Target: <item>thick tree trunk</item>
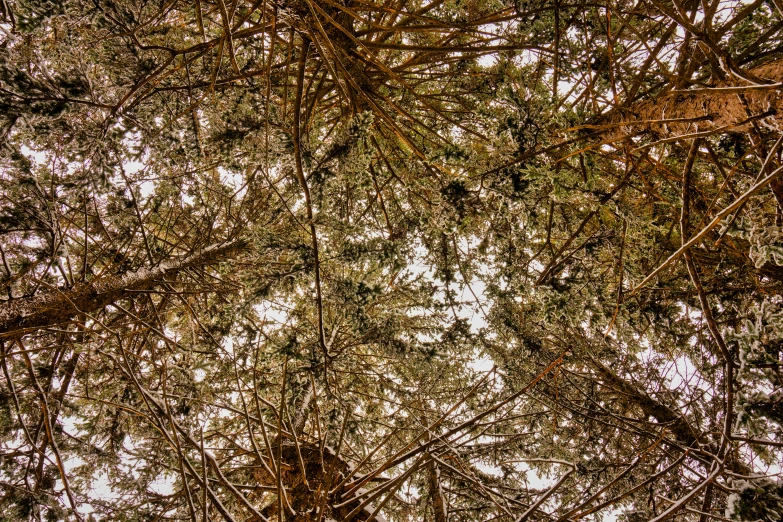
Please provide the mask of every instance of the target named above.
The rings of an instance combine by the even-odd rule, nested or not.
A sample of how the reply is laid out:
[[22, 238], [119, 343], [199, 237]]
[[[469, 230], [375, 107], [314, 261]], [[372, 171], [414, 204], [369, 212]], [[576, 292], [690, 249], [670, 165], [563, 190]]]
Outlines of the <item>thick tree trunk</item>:
[[[699, 446], [705, 446], [710, 447], [710, 442], [703, 432], [690, 424], [683, 414], [657, 401], [617, 375], [597, 360], [591, 358], [590, 362], [604, 384], [620, 393], [624, 398], [640, 408], [645, 415], [652, 417], [661, 424], [666, 426], [667, 430], [672, 434], [679, 443], [686, 447]], [[727, 459], [726, 468], [741, 475], [748, 475], [752, 474], [752, 468], [743, 462], [735, 459]]]
[[706, 442], [700, 431], [691, 426], [684, 416], [665, 405], [660, 403], [638, 389], [617, 375], [594, 358], [591, 362], [598, 375], [605, 385], [617, 391], [641, 409], [644, 414], [654, 418], [660, 423], [666, 426], [669, 432], [682, 444], [687, 447], [691, 446], [698, 442]]
[[[346, 485], [336, 488], [351, 471], [350, 466], [327, 447], [323, 452], [318, 444], [300, 442], [299, 446], [288, 443], [283, 444], [281, 461], [279, 465], [282, 471], [281, 482], [285, 489], [284, 516], [280, 519], [292, 522], [311, 522], [331, 520], [343, 521], [361, 505], [361, 499], [343, 498]], [[374, 509], [372, 504], [368, 504], [351, 518], [354, 522], [378, 522], [384, 519], [378, 515], [369, 518]], [[263, 467], [259, 467], [255, 477], [259, 484], [272, 487], [277, 484], [276, 477], [270, 475]], [[278, 521], [278, 503], [275, 499], [262, 510], [262, 514], [271, 521]]]
[[752, 120], [762, 127], [783, 129], [783, 89], [780, 84], [783, 80], [783, 60], [776, 60], [749, 70], [752, 75], [773, 82], [768, 86], [750, 85], [746, 82], [721, 82], [709, 88], [694, 88], [687, 90], [665, 92], [651, 99], [642, 101], [613, 111], [599, 118], [596, 122], [594, 136], [603, 142], [609, 142], [645, 133], [667, 138], [699, 132], [737, 132], [749, 130]]
[[80, 313], [93, 313], [121, 298], [128, 296], [131, 292], [149, 288], [165, 277], [187, 268], [209, 264], [244, 245], [240, 241], [210, 246], [189, 256], [164, 261], [154, 268], [143, 268], [123, 274], [103, 277], [84, 283], [77, 284], [73, 288], [46, 292], [29, 297], [10, 300], [0, 304], [0, 337], [10, 337], [21, 330], [54, 325], [67, 322]]
[[440, 480], [440, 472], [435, 462], [431, 460], [427, 465], [427, 480], [429, 495], [432, 505], [434, 516], [434, 522], [447, 522], [448, 518], [447, 513], [447, 507], [443, 493]]

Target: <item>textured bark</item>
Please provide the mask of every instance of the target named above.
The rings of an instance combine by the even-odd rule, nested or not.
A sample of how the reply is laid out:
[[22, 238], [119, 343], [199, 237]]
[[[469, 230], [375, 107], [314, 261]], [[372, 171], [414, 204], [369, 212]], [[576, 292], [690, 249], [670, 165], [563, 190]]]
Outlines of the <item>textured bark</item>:
[[113, 275], [78, 284], [69, 289], [61, 289], [37, 294], [33, 296], [6, 301], [0, 305], [0, 338], [18, 334], [20, 330], [50, 326], [65, 323], [80, 313], [91, 314], [119, 299], [128, 296], [131, 292], [150, 288], [162, 279], [186, 268], [208, 264], [243, 246], [242, 242], [232, 242], [207, 247], [201, 251], [188, 256], [164, 261], [154, 268], [144, 268], [118, 275]]
[[[281, 467], [282, 471], [281, 482], [285, 489], [288, 502], [294, 513], [286, 512], [282, 519], [291, 522], [310, 522], [330, 520], [343, 521], [361, 503], [360, 499], [349, 502], [341, 498], [345, 488], [341, 487], [336, 491], [332, 491], [351, 471], [347, 463], [338, 457], [327, 447], [323, 452], [317, 444], [300, 443], [298, 448], [290, 443], [283, 446]], [[254, 477], [260, 485], [276, 486], [276, 477], [272, 476], [260, 466]], [[278, 504], [275, 499], [262, 510], [262, 514], [270, 520], [278, 520]], [[369, 518], [368, 506], [350, 520], [358, 522], [381, 519], [379, 517]], [[304, 474], [302, 466], [304, 462]]]
[[427, 481], [430, 497], [432, 504], [435, 522], [447, 522], [447, 510], [446, 503], [444, 498], [440, 480], [440, 473], [434, 461], [430, 461], [427, 465]]
[[[696, 428], [692, 426], [682, 414], [671, 408], [657, 401], [620, 377], [595, 359], [590, 360], [602, 381], [608, 386], [620, 393], [628, 400], [640, 408], [645, 415], [655, 418], [658, 422], [666, 426], [667, 430], [674, 436], [679, 443], [687, 447], [706, 446], [714, 451], [707, 437]], [[746, 464], [734, 458], [726, 460], [726, 468], [736, 473], [747, 475], [752, 474], [752, 468]]]
[[[708, 132], [722, 130], [729, 132], [747, 131], [752, 124], [747, 119], [764, 115], [756, 120], [759, 125], [783, 130], [783, 91], [781, 87], [750, 86], [745, 82], [720, 82], [708, 88], [696, 87], [686, 91], [671, 91], [611, 112], [596, 121], [594, 136], [604, 142], [609, 142], [648, 132], [659, 137], [671, 137], [698, 132]], [[749, 70], [752, 75], [776, 83], [783, 82], [783, 60], [776, 60]], [[687, 120], [678, 122], [670, 120]]]
[[686, 446], [691, 446], [698, 441], [704, 441], [700, 431], [693, 428], [681, 414], [662, 404], [642, 392], [597, 361], [591, 360], [593, 365], [602, 381], [608, 386], [620, 393], [642, 410], [644, 414], [655, 418], [659, 423], [664, 424], [680, 443]]
[[303, 432], [312, 406], [312, 402], [315, 397], [316, 391], [313, 387], [313, 381], [308, 381], [304, 389], [300, 403], [298, 407], [293, 421], [294, 431], [298, 436], [301, 436]]

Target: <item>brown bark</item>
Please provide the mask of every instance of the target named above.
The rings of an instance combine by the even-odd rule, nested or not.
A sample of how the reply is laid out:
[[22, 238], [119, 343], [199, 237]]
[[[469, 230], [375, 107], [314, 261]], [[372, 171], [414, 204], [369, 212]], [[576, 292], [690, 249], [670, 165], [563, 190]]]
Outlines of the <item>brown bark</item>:
[[783, 130], [783, 88], [778, 84], [783, 82], [783, 60], [776, 60], [749, 70], [752, 75], [771, 82], [773, 86], [750, 85], [745, 82], [720, 82], [710, 87], [695, 87], [691, 89], [665, 92], [651, 99], [642, 101], [613, 111], [601, 117], [591, 128], [595, 129], [595, 137], [604, 142], [609, 142], [648, 132], [656, 136], [671, 137], [699, 132], [736, 132], [749, 130], [751, 124], [748, 120], [754, 118], [760, 125]]
[[[348, 503], [342, 496], [345, 491], [345, 485], [336, 491], [331, 491], [351, 472], [348, 464], [327, 448], [322, 451], [319, 445], [310, 443], [300, 443], [298, 448], [292, 444], [283, 445], [280, 467], [282, 471], [281, 482], [285, 489], [285, 494], [293, 513], [287, 511], [281, 519], [290, 522], [312, 522], [332, 519], [342, 521], [361, 503], [361, 498]], [[276, 486], [276, 477], [271, 476], [263, 467], [259, 467], [255, 477], [260, 485]], [[278, 501], [271, 502], [262, 510], [262, 514], [270, 520], [278, 520]], [[368, 506], [351, 519], [356, 522], [369, 521]]]
[[677, 412], [653, 399], [620, 377], [596, 360], [591, 360], [592, 364], [602, 381], [608, 386], [621, 394], [641, 409], [644, 414], [653, 417], [660, 423], [665, 425], [669, 432], [673, 434], [677, 441], [686, 446], [691, 446], [697, 442], [703, 441], [703, 437], [699, 430], [693, 428], [683, 416]]
[[429, 494], [433, 509], [435, 522], [447, 522], [447, 509], [440, 482], [440, 474], [435, 462], [430, 460], [427, 465], [427, 481], [429, 492]]
[[37, 294], [33, 296], [6, 301], [0, 305], [0, 338], [13, 336], [23, 330], [66, 323], [79, 314], [91, 314], [119, 299], [126, 297], [133, 291], [148, 289], [165, 277], [190, 267], [201, 266], [214, 262], [227, 254], [244, 246], [240, 241], [210, 246], [189, 256], [164, 261], [154, 268], [144, 268], [118, 275], [112, 275], [76, 285], [68, 289], [60, 289]]
[[[628, 400], [640, 408], [645, 415], [655, 418], [660, 424], [664, 425], [680, 444], [689, 447], [706, 446], [709, 450], [714, 450], [704, 433], [691, 425], [683, 415], [670, 407], [657, 401], [617, 375], [597, 360], [591, 358], [590, 362], [605, 385], [620, 393]], [[736, 458], [727, 459], [726, 468], [741, 475], [748, 475], [752, 473], [752, 468]]]
[[313, 381], [308, 381], [303, 392], [302, 397], [293, 420], [294, 433], [299, 437], [303, 434], [305, 426], [317, 391], [313, 386]]

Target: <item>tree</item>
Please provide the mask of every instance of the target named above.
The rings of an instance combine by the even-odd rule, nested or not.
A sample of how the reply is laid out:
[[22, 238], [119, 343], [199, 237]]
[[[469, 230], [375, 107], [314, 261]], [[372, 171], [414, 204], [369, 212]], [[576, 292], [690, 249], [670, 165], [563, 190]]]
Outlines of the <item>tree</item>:
[[510, 520], [777, 520], [783, 511], [778, 473], [783, 437], [781, 362], [783, 265], [780, 109], [782, 5], [776, 1], [645, 0], [635, 3], [460, 0], [338, 1], [52, 2], [32, 0], [0, 3], [1, 266], [0, 505], [7, 520]]

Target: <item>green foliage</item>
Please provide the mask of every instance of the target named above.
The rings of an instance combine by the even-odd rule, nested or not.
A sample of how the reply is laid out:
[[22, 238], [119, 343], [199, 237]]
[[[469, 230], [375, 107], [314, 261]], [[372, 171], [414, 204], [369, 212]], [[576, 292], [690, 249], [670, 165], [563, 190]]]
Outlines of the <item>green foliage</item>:
[[783, 487], [769, 479], [750, 482], [742, 482], [739, 486], [739, 493], [732, 495], [729, 500], [729, 505], [727, 509], [727, 516], [734, 520], [748, 521], [752, 520], [769, 521], [779, 520], [783, 511]]
[[[760, 478], [781, 461], [783, 311], [782, 185], [777, 179], [745, 199], [742, 194], [780, 166], [780, 114], [754, 114], [778, 106], [776, 89], [757, 86], [725, 95], [710, 88], [783, 81], [779, 66], [781, 14], [773, 2], [660, 2], [614, 3], [472, 0], [377, 2], [46, 2], [0, 2], [0, 320], [13, 326], [0, 332], [0, 511], [4, 520], [138, 520], [245, 519], [278, 519], [277, 471], [300, 520], [343, 519], [365, 489], [388, 521], [439, 520], [439, 497], [451, 522], [516, 519], [543, 498], [527, 519], [647, 521], [675, 506], [675, 517], [722, 513], [736, 520], [777, 520], [781, 495], [778, 482]], [[52, 321], [39, 328], [18, 329], [29, 305]], [[714, 128], [737, 102], [742, 120]], [[701, 97], [694, 114], [678, 117], [690, 97]], [[126, 288], [110, 287], [133, 274], [140, 279]], [[700, 241], [667, 260], [700, 230]], [[151, 279], [142, 276], [165, 265], [173, 268]], [[731, 206], [720, 225], [713, 218]]]

